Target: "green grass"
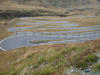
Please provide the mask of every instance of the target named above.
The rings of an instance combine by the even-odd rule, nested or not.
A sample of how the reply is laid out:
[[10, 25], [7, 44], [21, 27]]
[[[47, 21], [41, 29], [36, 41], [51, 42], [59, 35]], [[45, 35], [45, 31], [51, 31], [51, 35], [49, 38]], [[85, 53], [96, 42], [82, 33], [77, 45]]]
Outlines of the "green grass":
[[47, 65], [43, 67], [42, 67], [38, 70], [37, 70], [30, 74], [35, 75], [50, 75], [56, 71], [56, 69], [51, 65]]
[[94, 72], [100, 71], [100, 63], [96, 63], [98, 64], [95, 64], [93, 68]]
[[57, 64], [56, 63], [56, 68], [60, 68], [65, 66], [66, 67], [67, 66], [67, 62], [63, 60], [59, 60]]
[[93, 54], [89, 54], [86, 58], [85, 60], [88, 62], [93, 63], [97, 62], [98, 57], [96, 56], [98, 55]]
[[41, 56], [41, 57], [38, 58], [38, 63], [40, 64], [44, 62], [46, 62], [46, 58], [45, 58]]
[[33, 69], [37, 68], [38, 70], [39, 71], [35, 70], [34, 72], [30, 72], [33, 74], [31, 75], [52, 75], [52, 73], [57, 71], [58, 70], [62, 70], [62, 68], [64, 68], [65, 66], [65, 68], [69, 67], [68, 60], [66, 59], [67, 57], [67, 53], [74, 51], [79, 52], [83, 50], [84, 49], [86, 48], [84, 47], [78, 47], [72, 46], [74, 47], [68, 47], [60, 49], [53, 48], [49, 48], [47, 51], [40, 53], [34, 54], [34, 58], [33, 55], [32, 55], [27, 58], [31, 60], [31, 62], [29, 63], [34, 64]]
[[41, 75], [49, 75], [53, 73], [54, 71], [55, 73], [55, 70], [53, 66], [49, 65], [46, 66], [42, 68], [41, 67], [40, 74]]
[[[78, 61], [79, 60], [75, 65], [78, 67], [84, 68], [88, 66], [90, 65], [88, 64], [96, 63], [98, 58], [95, 54], [87, 54], [89, 55], [85, 56], [81, 59], [79, 59], [80, 58], [82, 57], [80, 56], [79, 55]], [[75, 62], [77, 59], [74, 61]]]
[[17, 75], [17, 72], [13, 71], [9, 72], [0, 72], [0, 75]]

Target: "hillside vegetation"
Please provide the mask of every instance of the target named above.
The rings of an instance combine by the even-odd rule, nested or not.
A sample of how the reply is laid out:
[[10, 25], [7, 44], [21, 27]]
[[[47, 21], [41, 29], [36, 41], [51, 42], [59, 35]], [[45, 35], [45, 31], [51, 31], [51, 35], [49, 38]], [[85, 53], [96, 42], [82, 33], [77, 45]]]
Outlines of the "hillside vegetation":
[[0, 0], [0, 16], [1, 18], [18, 17], [33, 16], [70, 16], [79, 15], [88, 16], [86, 15], [91, 16], [99, 16], [100, 14], [99, 15], [100, 11], [100, 1], [98, 0]]
[[[34, 5], [38, 5], [47, 7], [45, 6], [51, 6], [59, 8], [59, 7], [66, 8], [72, 7], [83, 6], [90, 6], [94, 7], [95, 6], [99, 6], [100, 2], [99, 4], [100, 1], [98, 0], [10, 0], [11, 1], [19, 4], [24, 4], [31, 5], [29, 4]], [[9, 0], [0, 0], [3, 2], [9, 1]]]
[[[96, 63], [98, 58], [97, 58], [96, 54], [93, 53], [95, 53], [99, 51], [100, 51], [100, 39], [97, 39], [99, 40], [85, 42], [83, 43], [71, 44], [67, 45], [63, 44], [57, 45], [46, 45], [34, 47], [30, 47], [20, 48], [18, 49], [5, 52], [0, 51], [0, 57], [3, 57], [1, 58], [0, 58], [1, 62], [0, 63], [0, 75], [64, 75], [65, 71], [71, 66], [75, 66], [79, 68], [81, 67], [83, 70], [84, 68], [90, 66], [87, 64], [91, 64]], [[95, 66], [92, 66], [93, 69], [97, 71], [100, 70], [99, 65], [99, 64]], [[77, 75], [79, 74], [75, 74], [73, 75]], [[78, 62], [78, 63], [75, 62], [79, 61]]]

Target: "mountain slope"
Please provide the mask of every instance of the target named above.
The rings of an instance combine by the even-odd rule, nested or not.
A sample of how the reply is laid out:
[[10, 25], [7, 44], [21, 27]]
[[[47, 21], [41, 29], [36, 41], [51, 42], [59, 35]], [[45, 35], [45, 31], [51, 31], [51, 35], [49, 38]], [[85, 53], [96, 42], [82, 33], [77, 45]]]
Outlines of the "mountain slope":
[[99, 3], [100, 4], [98, 0], [44, 0], [47, 2], [51, 5], [57, 7], [61, 7], [65, 8], [68, 7], [66, 8], [70, 7], [74, 7], [77, 6], [75, 7], [80, 6], [87, 6], [91, 5], [92, 6], [96, 5], [97, 6], [98, 5], [99, 7]]
[[[87, 16], [87, 15], [90, 16], [99, 16], [100, 14], [100, 0], [0, 0], [0, 16], [3, 17], [7, 15], [8, 18], [8, 16], [12, 17], [10, 16], [15, 17], [18, 13], [18, 17], [27, 16], [41, 16], [39, 15], [46, 16], [59, 16], [57, 15], [63, 16], [61, 15], [66, 16], [80, 15], [84, 16], [82, 15]], [[5, 12], [6, 14], [6, 15], [4, 14]], [[9, 11], [6, 10], [11, 10]]]
[[[92, 7], [99, 6], [100, 2], [100, 0], [11, 0], [9, 1], [15, 2], [19, 4], [22, 4], [33, 5], [46, 6], [44, 7], [51, 6], [59, 8], [61, 7], [64, 8], [74, 7], [81, 6], [85, 6], [86, 7], [91, 6]], [[8, 0], [0, 0], [0, 2], [6, 2], [10, 0]]]

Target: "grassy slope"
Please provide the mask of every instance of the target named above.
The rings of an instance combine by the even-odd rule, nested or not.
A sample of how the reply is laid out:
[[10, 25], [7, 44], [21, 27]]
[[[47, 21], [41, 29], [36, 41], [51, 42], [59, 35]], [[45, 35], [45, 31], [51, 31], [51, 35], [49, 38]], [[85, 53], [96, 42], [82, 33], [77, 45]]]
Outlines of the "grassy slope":
[[[75, 66], [84, 68], [84, 67], [88, 66], [87, 63], [87, 62], [92, 63], [92, 59], [91, 61], [90, 57], [89, 59], [87, 57], [92, 55], [94, 53], [100, 51], [100, 39], [93, 41], [89, 41], [82, 43], [72, 44], [64, 45], [66, 44], [58, 45], [46, 45], [35, 47], [30, 47], [20, 48], [15, 50], [4, 52], [1, 51], [0, 53], [0, 57], [3, 57], [1, 58], [0, 58], [1, 62], [0, 63], [0, 71], [1, 75], [14, 75], [19, 74], [24, 75], [22, 74], [33, 75], [62, 75], [66, 69], [70, 66], [76, 65]], [[93, 62], [98, 58], [94, 57]], [[88, 60], [86, 59], [90, 60], [91, 62], [87, 61], [84, 60]], [[79, 63], [76, 64], [77, 60]], [[83, 62], [85, 63], [82, 63]]]

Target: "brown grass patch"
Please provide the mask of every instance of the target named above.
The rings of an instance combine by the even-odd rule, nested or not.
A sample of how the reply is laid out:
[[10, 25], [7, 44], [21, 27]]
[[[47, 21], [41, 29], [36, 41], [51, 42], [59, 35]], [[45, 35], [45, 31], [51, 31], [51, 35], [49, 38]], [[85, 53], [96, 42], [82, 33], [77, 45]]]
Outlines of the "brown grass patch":
[[8, 24], [9, 20], [8, 22], [4, 20], [0, 20], [0, 29], [1, 27], [0, 32], [0, 40], [11, 35], [12, 33], [13, 32], [8, 32], [8, 28], [12, 25], [9, 25], [9, 22]]
[[79, 24], [81, 26], [91, 26], [100, 25], [100, 17], [81, 17], [81, 16], [77, 18], [71, 18], [67, 20], [73, 23]]

